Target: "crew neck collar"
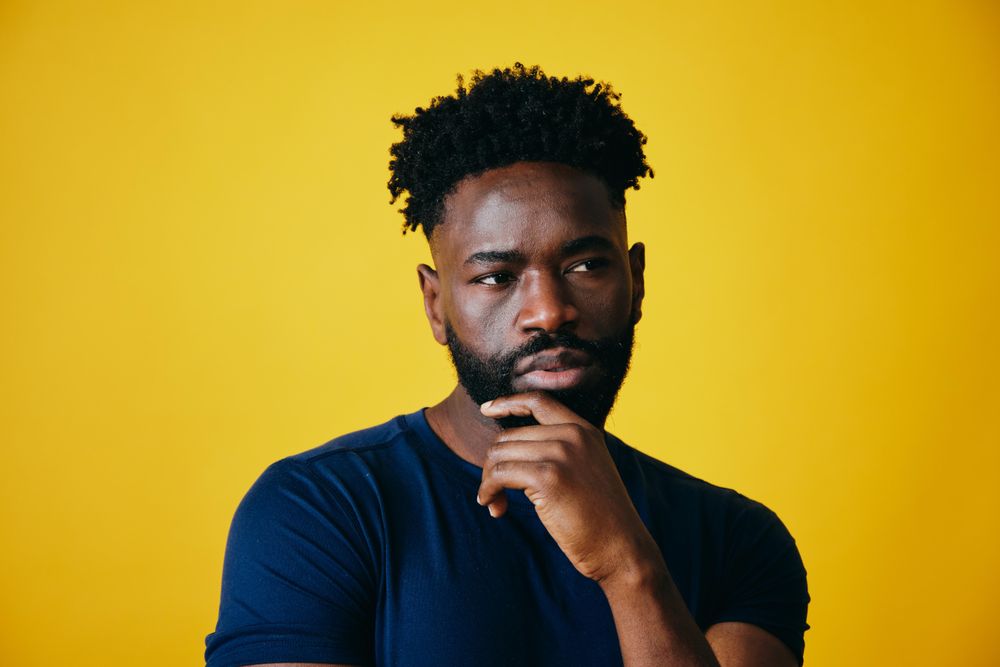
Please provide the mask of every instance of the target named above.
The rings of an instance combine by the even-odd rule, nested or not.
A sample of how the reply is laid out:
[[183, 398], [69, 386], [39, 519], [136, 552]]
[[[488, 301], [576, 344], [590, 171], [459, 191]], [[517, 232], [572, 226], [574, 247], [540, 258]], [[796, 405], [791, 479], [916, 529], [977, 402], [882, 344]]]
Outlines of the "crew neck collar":
[[[453, 477], [457, 477], [469, 486], [478, 489], [482, 479], [483, 468], [463, 459], [450, 448], [431, 427], [426, 417], [425, 412], [427, 408], [422, 409], [402, 417], [406, 424], [418, 437], [422, 446], [421, 449], [451, 473]], [[519, 508], [534, 511], [534, 507], [530, 501], [523, 492], [515, 490], [507, 494], [510, 504]]]

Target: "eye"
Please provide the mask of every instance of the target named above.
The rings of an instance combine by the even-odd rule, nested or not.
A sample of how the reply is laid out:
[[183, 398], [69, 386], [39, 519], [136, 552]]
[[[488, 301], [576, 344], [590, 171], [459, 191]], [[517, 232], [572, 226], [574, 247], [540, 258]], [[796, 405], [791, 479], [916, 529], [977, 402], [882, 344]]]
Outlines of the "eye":
[[567, 273], [578, 272], [590, 272], [604, 267], [609, 264], [608, 260], [601, 258], [592, 258], [573, 265], [566, 271]]
[[480, 284], [495, 286], [496, 285], [503, 285], [513, 281], [514, 277], [512, 274], [500, 272], [485, 275], [475, 278], [472, 282]]

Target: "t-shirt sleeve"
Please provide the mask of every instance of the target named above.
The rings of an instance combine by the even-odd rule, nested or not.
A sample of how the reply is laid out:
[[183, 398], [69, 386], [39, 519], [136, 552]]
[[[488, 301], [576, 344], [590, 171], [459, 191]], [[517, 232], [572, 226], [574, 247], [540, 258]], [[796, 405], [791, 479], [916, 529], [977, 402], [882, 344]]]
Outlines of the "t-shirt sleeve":
[[723, 598], [714, 622], [736, 621], [749, 623], [766, 630], [787, 645], [801, 665], [803, 661], [804, 633], [809, 627], [806, 621], [809, 600], [805, 568], [794, 539], [775, 513], [759, 503], [737, 495], [738, 502], [730, 511], [729, 541], [723, 577]]
[[286, 459], [269, 467], [254, 484], [237, 509], [229, 533], [223, 569], [221, 603], [216, 631], [206, 638], [206, 667], [227, 667], [274, 662], [306, 662], [363, 665], [372, 663], [374, 608], [378, 578], [372, 537], [366, 534], [346, 495], [333, 484], [317, 482], [305, 464]]

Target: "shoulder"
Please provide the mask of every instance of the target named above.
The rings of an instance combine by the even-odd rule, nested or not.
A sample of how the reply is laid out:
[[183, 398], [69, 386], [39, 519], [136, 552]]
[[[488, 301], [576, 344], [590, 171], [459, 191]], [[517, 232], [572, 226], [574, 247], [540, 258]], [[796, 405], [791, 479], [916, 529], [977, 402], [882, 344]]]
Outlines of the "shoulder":
[[762, 504], [745, 496], [734, 489], [711, 483], [635, 449], [611, 434], [607, 434], [608, 445], [623, 477], [641, 485], [645, 492], [659, 496], [675, 505], [696, 503], [701, 510], [712, 509], [729, 514], [740, 515], [747, 513], [758, 515], [774, 514]]
[[369, 664], [373, 653], [371, 622], [384, 569], [384, 527], [378, 485], [370, 482], [378, 454], [405, 447], [406, 422], [398, 418], [374, 427], [351, 433], [304, 452], [281, 459], [267, 467], [250, 488], [236, 510], [227, 540], [219, 618], [216, 631], [207, 638], [206, 658], [209, 665], [282, 663]]
[[413, 436], [405, 414], [375, 426], [342, 435], [319, 446], [288, 456], [269, 465], [248, 490], [236, 513], [235, 524], [251, 519], [279, 519], [290, 511], [299, 521], [303, 520], [303, 511], [323, 516], [346, 515], [364, 522], [367, 507], [379, 504], [376, 497], [380, 492], [380, 479], [406, 466], [406, 458], [414, 456]]
[[777, 514], [764, 504], [733, 489], [708, 482], [635, 449], [609, 434], [608, 443], [622, 476], [633, 495], [652, 508], [658, 508], [669, 515], [671, 521], [689, 524], [704, 535], [712, 535], [716, 544], [729, 558], [740, 558], [748, 549], [783, 550], [797, 553], [794, 540]]
[[411, 430], [408, 421], [414, 415], [399, 415], [381, 424], [351, 432], [332, 439], [323, 444], [290, 456], [286, 460], [303, 465], [313, 465], [331, 458], [341, 458], [351, 454], [363, 454], [370, 451], [391, 448], [405, 443], [407, 433]]
[[413, 425], [417, 418], [415, 414], [396, 416], [381, 424], [351, 432], [332, 439], [323, 444], [286, 457], [272, 464], [263, 474], [260, 481], [274, 480], [289, 483], [294, 478], [310, 478], [324, 485], [337, 487], [354, 486], [353, 481], [382, 477], [406, 466], [417, 454], [419, 439], [413, 431]]
[[375, 426], [343, 435], [317, 447], [283, 458], [269, 465], [256, 479], [238, 505], [231, 526], [227, 551], [230, 560], [259, 557], [262, 551], [272, 550], [274, 560], [280, 560], [290, 544], [313, 543], [333, 548], [341, 544], [365, 545], [369, 547], [371, 563], [377, 560], [377, 543], [382, 532], [381, 499], [385, 478], [400, 463], [407, 450], [412, 450], [405, 414]]
[[699, 566], [702, 572], [711, 571], [710, 584], [713, 591], [705, 611], [704, 626], [729, 621], [751, 623], [782, 639], [801, 663], [809, 600], [806, 570], [794, 539], [776, 513], [763, 504], [733, 489], [712, 484], [638, 451], [611, 436], [607, 439], [614, 458], [639, 507], [645, 506], [653, 522], [664, 534], [684, 536], [684, 544], [701, 544]]

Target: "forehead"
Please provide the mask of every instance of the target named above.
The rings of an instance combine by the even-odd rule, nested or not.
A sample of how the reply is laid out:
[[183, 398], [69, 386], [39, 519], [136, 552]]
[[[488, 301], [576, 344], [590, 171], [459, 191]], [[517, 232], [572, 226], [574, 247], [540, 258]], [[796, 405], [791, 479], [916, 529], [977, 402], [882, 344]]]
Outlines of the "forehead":
[[599, 179], [566, 165], [540, 162], [521, 162], [464, 179], [445, 200], [442, 223], [435, 228], [430, 241], [437, 263], [461, 262], [470, 254], [478, 251], [515, 249], [537, 253], [561, 246], [574, 238], [596, 235], [603, 236], [624, 250], [626, 243], [623, 211], [612, 204], [606, 187]]

